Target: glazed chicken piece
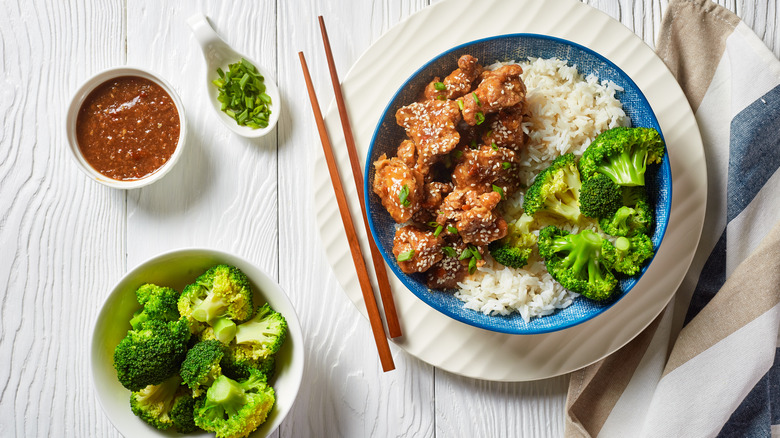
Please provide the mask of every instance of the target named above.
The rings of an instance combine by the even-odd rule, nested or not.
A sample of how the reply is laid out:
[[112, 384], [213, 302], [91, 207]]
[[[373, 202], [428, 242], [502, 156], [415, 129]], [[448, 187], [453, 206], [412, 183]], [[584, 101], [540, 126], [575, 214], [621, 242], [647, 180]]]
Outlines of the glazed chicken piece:
[[[506, 181], [509, 192], [513, 192], [519, 184], [517, 173], [517, 154], [513, 151], [504, 147], [481, 145], [479, 149], [466, 151], [464, 158], [455, 168], [452, 177], [456, 188], [472, 188], [490, 185], [499, 180]], [[505, 192], [505, 196], [512, 194]]]
[[419, 102], [400, 108], [396, 113], [396, 120], [399, 125], [405, 128], [406, 132], [416, 145], [417, 153], [417, 168], [423, 175], [427, 174], [431, 165], [437, 161], [439, 156], [449, 153], [458, 144], [460, 137], [456, 127], [461, 118], [460, 112], [455, 101], [428, 100], [430, 101]]
[[432, 231], [427, 231], [412, 225], [408, 225], [398, 229], [395, 234], [393, 245], [393, 252], [402, 271], [406, 273], [425, 272], [442, 259], [444, 255], [442, 251], [443, 239], [441, 236], [436, 237]]
[[462, 108], [463, 120], [470, 125], [483, 124], [486, 115], [495, 113], [504, 108], [512, 107], [525, 102], [526, 88], [520, 77], [523, 71], [519, 65], [509, 64], [492, 71], [484, 71], [481, 76], [482, 80], [477, 88], [471, 93], [457, 99]]
[[396, 155], [401, 160], [409, 167], [411, 168], [415, 167], [416, 163], [416, 146], [412, 140], [404, 140], [398, 148]]
[[527, 114], [525, 105], [517, 105], [513, 107], [504, 109], [489, 118], [490, 123], [489, 128], [482, 136], [482, 140], [484, 144], [495, 144], [500, 147], [505, 147], [518, 152], [527, 144], [529, 137], [522, 129], [522, 123]]
[[436, 99], [442, 100], [447, 99], [454, 99], [464, 95], [470, 91], [483, 70], [477, 59], [467, 54], [462, 56], [458, 60], [458, 68], [441, 81], [436, 77], [432, 82], [428, 84], [424, 92], [425, 100]]
[[443, 256], [445, 257], [426, 272], [426, 285], [432, 289], [453, 289], [457, 287], [457, 283], [463, 280], [468, 271], [468, 263], [458, 260], [458, 257], [453, 257]]
[[431, 211], [436, 211], [441, 204], [446, 195], [450, 193], [453, 188], [452, 184], [433, 181], [435, 182], [431, 182], [425, 183], [423, 193], [424, 191], [424, 199], [421, 205], [422, 208]]
[[[457, 228], [458, 234], [465, 243], [470, 243], [477, 246], [483, 246], [493, 241], [504, 237], [507, 232], [507, 223], [500, 215], [493, 213], [494, 209], [501, 200], [501, 195], [494, 191], [487, 191], [487, 188], [478, 187], [473, 189], [457, 188], [447, 196], [440, 207], [440, 211], [436, 221], [441, 224], [451, 223]], [[480, 189], [484, 190], [480, 195]]]
[[395, 157], [388, 160], [384, 154], [373, 164], [376, 170], [373, 185], [373, 190], [380, 198], [383, 205], [397, 223], [407, 222], [419, 208], [423, 197], [423, 176], [415, 169], [408, 166], [400, 159]]

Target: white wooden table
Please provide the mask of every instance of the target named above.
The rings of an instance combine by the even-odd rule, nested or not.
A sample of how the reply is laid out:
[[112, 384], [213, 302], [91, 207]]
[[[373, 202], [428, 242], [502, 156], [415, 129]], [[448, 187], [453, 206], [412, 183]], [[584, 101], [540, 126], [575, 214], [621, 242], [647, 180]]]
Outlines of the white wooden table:
[[[109, 289], [128, 269], [161, 252], [184, 247], [207, 247], [233, 252], [258, 264], [285, 288], [301, 316], [308, 359], [297, 404], [276, 435], [284, 437], [443, 437], [562, 436], [567, 376], [526, 383], [497, 383], [467, 379], [439, 370], [392, 346], [397, 370], [382, 374], [367, 320], [361, 316], [335, 280], [318, 239], [310, 195], [312, 156], [320, 147], [296, 52], [305, 51], [323, 108], [333, 99], [316, 17], [324, 15], [337, 65], [342, 76], [371, 43], [396, 23], [431, 3], [427, 0], [263, 0], [228, 2], [213, 0], [185, 1], [135, 0], [0, 0], [0, 112], [3, 116], [0, 128], [0, 436], [110, 437], [119, 435], [96, 402], [89, 370], [89, 341], [93, 321]], [[168, 79], [182, 97], [190, 127], [186, 152], [174, 170], [161, 181], [147, 188], [125, 192], [109, 189], [88, 179], [71, 161], [64, 132], [64, 113], [71, 95], [81, 82], [101, 69], [126, 64], [148, 67]], [[227, 42], [261, 62], [276, 75], [285, 106], [276, 132], [258, 141], [243, 141], [218, 123], [208, 106], [203, 84], [205, 68], [201, 53], [184, 21], [196, 11], [207, 15]], [[653, 46], [667, 1], [596, 0], [587, 2], [623, 23]], [[780, 0], [718, 1], [740, 16], [780, 56]]]

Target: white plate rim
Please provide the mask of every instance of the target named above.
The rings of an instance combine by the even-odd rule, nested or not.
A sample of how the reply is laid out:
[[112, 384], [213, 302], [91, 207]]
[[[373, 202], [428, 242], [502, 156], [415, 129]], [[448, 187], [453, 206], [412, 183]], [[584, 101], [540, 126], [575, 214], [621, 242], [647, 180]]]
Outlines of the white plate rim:
[[[360, 158], [364, 160], [377, 121], [382, 111], [399, 86], [420, 66], [448, 48], [483, 37], [511, 33], [533, 33], [550, 35], [583, 45], [611, 60], [634, 80], [650, 102], [666, 139], [671, 162], [674, 187], [669, 225], [663, 242], [653, 262], [633, 291], [605, 313], [587, 322], [561, 331], [535, 335], [513, 335], [490, 332], [448, 318], [418, 299], [392, 275], [391, 282], [404, 336], [394, 339], [393, 343], [415, 357], [446, 371], [472, 378], [499, 381], [522, 381], [542, 379], [568, 373], [597, 361], [626, 344], [648, 326], [665, 307], [682, 281], [695, 253], [704, 221], [707, 184], [703, 145], [693, 113], [681, 89], [663, 62], [641, 39], [620, 23], [598, 10], [573, 0], [485, 0], [481, 2], [446, 0], [419, 11], [388, 31], [361, 56], [341, 82]], [[366, 318], [366, 312], [322, 153], [313, 156], [313, 176], [315, 216], [327, 259], [346, 294]], [[343, 180], [350, 170], [338, 114], [332, 103], [326, 115], [326, 121]], [[355, 186], [347, 183], [345, 189], [352, 212], [359, 208]], [[367, 238], [360, 224], [355, 224], [366, 255]], [[453, 27], [467, 19], [471, 26]]]

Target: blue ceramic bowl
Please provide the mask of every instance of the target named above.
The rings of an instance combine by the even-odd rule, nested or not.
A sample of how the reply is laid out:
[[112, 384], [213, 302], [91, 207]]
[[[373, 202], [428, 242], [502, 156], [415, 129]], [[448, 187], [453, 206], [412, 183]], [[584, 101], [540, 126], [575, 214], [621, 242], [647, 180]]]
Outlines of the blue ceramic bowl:
[[[490, 331], [513, 334], [537, 334], [561, 330], [582, 323], [604, 312], [629, 292], [640, 279], [650, 263], [636, 276], [622, 280], [616, 298], [606, 303], [599, 303], [580, 297], [570, 306], [547, 316], [535, 318], [526, 323], [518, 313], [507, 316], [489, 316], [477, 311], [464, 308], [462, 302], [449, 292], [428, 290], [422, 274], [407, 274], [402, 272], [392, 252], [395, 223], [371, 189], [374, 177], [373, 162], [383, 154], [394, 157], [398, 145], [407, 138], [404, 129], [395, 123], [395, 114], [398, 109], [415, 101], [434, 76], [444, 77], [457, 67], [457, 59], [464, 54], [475, 56], [483, 66], [502, 61], [521, 61], [531, 57], [563, 59], [576, 66], [583, 75], [594, 74], [602, 80], [610, 80], [625, 90], [615, 94], [634, 127], [652, 127], [661, 132], [658, 122], [648, 102], [636, 84], [612, 62], [586, 47], [558, 38], [532, 34], [511, 34], [482, 39], [458, 46], [434, 58], [414, 73], [401, 87], [387, 106], [372, 138], [365, 168], [365, 196], [368, 201], [367, 214], [372, 234], [386, 262], [402, 283], [420, 299], [438, 311], [464, 323]], [[654, 247], [658, 249], [667, 227], [672, 194], [672, 177], [667, 153], [661, 165], [650, 165], [646, 177], [646, 188], [655, 211], [655, 224], [652, 236]]]

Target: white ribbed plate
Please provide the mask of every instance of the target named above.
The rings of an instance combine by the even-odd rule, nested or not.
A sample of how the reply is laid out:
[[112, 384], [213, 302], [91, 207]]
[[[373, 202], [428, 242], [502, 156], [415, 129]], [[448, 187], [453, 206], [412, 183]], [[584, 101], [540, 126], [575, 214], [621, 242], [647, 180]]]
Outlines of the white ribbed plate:
[[[573, 0], [446, 0], [424, 9], [391, 29], [364, 53], [343, 80], [343, 89], [361, 162], [365, 159], [371, 136], [386, 106], [400, 85], [423, 64], [451, 47], [480, 38], [509, 33], [535, 33], [563, 38], [590, 48], [612, 61], [630, 76], [641, 89], [653, 108], [667, 143], [671, 163], [674, 187], [669, 225], [663, 243], [648, 270], [632, 292], [599, 317], [565, 330], [539, 335], [512, 335], [490, 332], [461, 323], [438, 312], [420, 300], [391, 275], [391, 282], [404, 336], [394, 340], [395, 344], [420, 359], [444, 370], [469, 377], [499, 381], [522, 381], [546, 378], [570, 372], [595, 362], [626, 344], [650, 324], [666, 305], [681, 282], [691, 262], [703, 225], [706, 195], [706, 168], [701, 137], [690, 107], [677, 82], [660, 59], [643, 41], [624, 26], [598, 10]], [[320, 152], [314, 158], [313, 181], [316, 217], [326, 254], [340, 284], [362, 314], [367, 315], [323, 156]], [[360, 219], [356, 188], [351, 183], [349, 162], [336, 107], [332, 104], [325, 118], [355, 221]], [[366, 255], [368, 246], [363, 227], [355, 223]]]

